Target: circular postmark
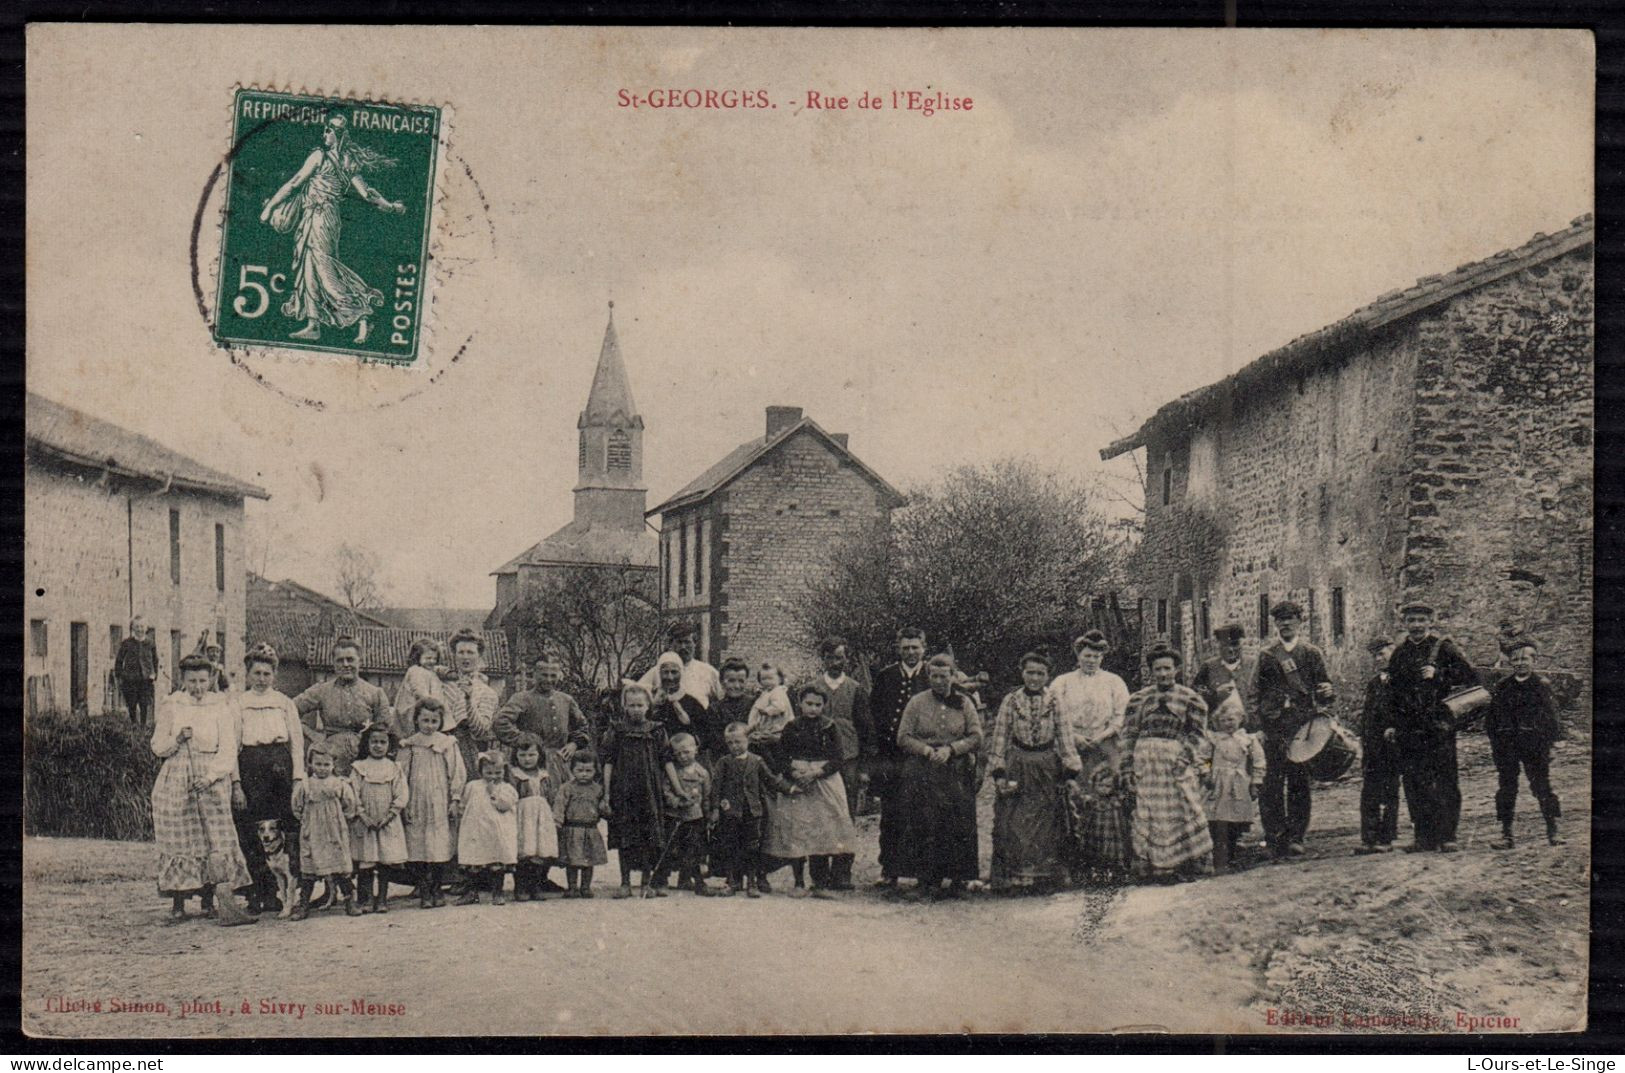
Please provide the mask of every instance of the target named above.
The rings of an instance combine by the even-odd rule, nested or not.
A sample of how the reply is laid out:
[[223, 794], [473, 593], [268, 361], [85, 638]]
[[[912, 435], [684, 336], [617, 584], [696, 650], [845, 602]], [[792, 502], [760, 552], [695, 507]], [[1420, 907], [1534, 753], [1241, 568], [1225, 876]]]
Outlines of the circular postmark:
[[384, 408], [417, 396], [441, 381], [475, 351], [482, 274], [494, 264], [497, 241], [489, 200], [449, 136], [449, 107], [237, 88], [228, 151], [206, 176], [190, 233], [189, 260], [194, 299], [204, 326], [233, 367], [291, 404], [337, 413]]

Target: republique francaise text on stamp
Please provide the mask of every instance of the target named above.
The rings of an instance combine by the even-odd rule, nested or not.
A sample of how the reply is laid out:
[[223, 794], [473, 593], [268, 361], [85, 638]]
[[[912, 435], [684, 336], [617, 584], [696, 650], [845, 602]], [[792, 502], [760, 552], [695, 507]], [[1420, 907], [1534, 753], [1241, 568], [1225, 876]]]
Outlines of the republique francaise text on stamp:
[[284, 348], [351, 354], [366, 360], [409, 365], [419, 356], [427, 293], [430, 228], [443, 119], [440, 107], [333, 98], [244, 88], [235, 95], [213, 338], [221, 345]]

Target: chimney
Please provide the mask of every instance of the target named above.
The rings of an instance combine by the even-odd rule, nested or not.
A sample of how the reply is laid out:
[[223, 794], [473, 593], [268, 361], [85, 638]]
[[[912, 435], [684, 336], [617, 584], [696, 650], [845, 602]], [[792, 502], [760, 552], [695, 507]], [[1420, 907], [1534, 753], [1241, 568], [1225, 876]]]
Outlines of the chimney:
[[766, 435], [769, 440], [773, 438], [802, 419], [803, 412], [800, 407], [780, 406], [767, 406], [766, 411]]
[[849, 434], [845, 433], [831, 433], [830, 438], [843, 449], [849, 449]]

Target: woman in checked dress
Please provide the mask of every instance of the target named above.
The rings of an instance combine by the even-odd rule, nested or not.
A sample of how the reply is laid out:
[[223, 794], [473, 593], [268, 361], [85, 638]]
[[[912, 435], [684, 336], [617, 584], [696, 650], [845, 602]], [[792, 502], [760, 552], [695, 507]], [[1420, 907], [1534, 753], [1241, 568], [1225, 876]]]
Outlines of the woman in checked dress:
[[[403, 202], [391, 201], [367, 183], [360, 173], [392, 166], [395, 161], [351, 142], [348, 121], [342, 114], [330, 117], [323, 126], [323, 146], [312, 151], [298, 172], [266, 201], [259, 218], [280, 231], [295, 231], [292, 292], [280, 309], [286, 317], [306, 320], [304, 327], [289, 334], [294, 339], [317, 340], [323, 324], [344, 330], [360, 322], [355, 343], [364, 343], [369, 333], [372, 310], [383, 305], [383, 295], [339, 259], [340, 203], [347, 188], [386, 213], [405, 214]], [[297, 191], [298, 201], [289, 200]]]
[[1184, 878], [1212, 872], [1212, 843], [1198, 776], [1196, 753], [1205, 739], [1207, 708], [1199, 694], [1175, 681], [1181, 658], [1172, 648], [1155, 648], [1147, 657], [1154, 684], [1131, 696], [1123, 730], [1123, 783], [1134, 795], [1132, 838], [1136, 873], [1148, 878]]

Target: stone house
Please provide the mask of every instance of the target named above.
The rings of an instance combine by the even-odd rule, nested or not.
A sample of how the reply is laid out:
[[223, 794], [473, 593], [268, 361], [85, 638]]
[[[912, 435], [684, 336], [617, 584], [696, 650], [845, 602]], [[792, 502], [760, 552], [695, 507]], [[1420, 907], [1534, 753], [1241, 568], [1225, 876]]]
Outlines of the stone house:
[[1574, 694], [1589, 681], [1592, 644], [1593, 432], [1593, 220], [1585, 215], [1566, 229], [1383, 296], [1349, 316], [1259, 358], [1228, 378], [1165, 404], [1133, 434], [1102, 449], [1104, 459], [1144, 449], [1147, 517], [1136, 567], [1146, 645], [1167, 641], [1192, 660], [1213, 654], [1212, 628], [1232, 619], [1244, 625], [1249, 649], [1269, 634], [1269, 608], [1289, 598], [1306, 608], [1308, 637], [1324, 648], [1342, 702], [1357, 703], [1370, 667], [1364, 644], [1372, 635], [1398, 636], [1397, 606], [1420, 599], [1438, 608], [1441, 626], [1480, 667], [1497, 663], [1500, 636], [1525, 629], [1540, 640], [1543, 664]]
[[375, 613], [351, 609], [344, 603], [292, 580], [272, 581], [251, 572], [247, 576], [246, 597], [246, 635], [249, 646], [267, 642], [276, 649], [279, 659], [275, 687], [291, 697], [316, 681], [316, 675], [309, 663], [308, 653], [313, 640], [330, 639], [339, 633], [354, 633], [362, 626], [386, 627], [394, 624]]
[[572, 521], [491, 572], [496, 579], [495, 605], [485, 620], [486, 629], [503, 629], [516, 645], [520, 640], [513, 613], [531, 595], [572, 567], [620, 568], [645, 579], [649, 598], [653, 599], [657, 568], [655, 538], [644, 518], [647, 492], [643, 482], [644, 422], [636, 407], [614, 325], [613, 303], [585, 408], [578, 417], [578, 471]]
[[221, 643], [229, 666], [244, 655], [245, 577], [243, 534], [245, 499], [269, 499], [265, 489], [224, 473], [126, 429], [29, 392], [26, 399], [24, 575], [27, 633], [24, 639], [25, 696], [29, 713], [58, 709], [100, 713], [125, 707], [112, 678], [113, 660], [131, 619], [139, 613], [152, 631], [158, 657], [158, 695], [173, 691], [181, 657], [194, 651], [204, 631]]
[[889, 525], [891, 512], [904, 504], [904, 497], [850, 450], [847, 435], [827, 433], [797, 407], [769, 406], [764, 435], [742, 444], [648, 513], [660, 516], [660, 589], [663, 621], [688, 621], [698, 628], [697, 653], [714, 664], [733, 654], [752, 661], [781, 660], [790, 672], [816, 666], [794, 614], [796, 598], [809, 580], [829, 570], [831, 549], [868, 528]]

